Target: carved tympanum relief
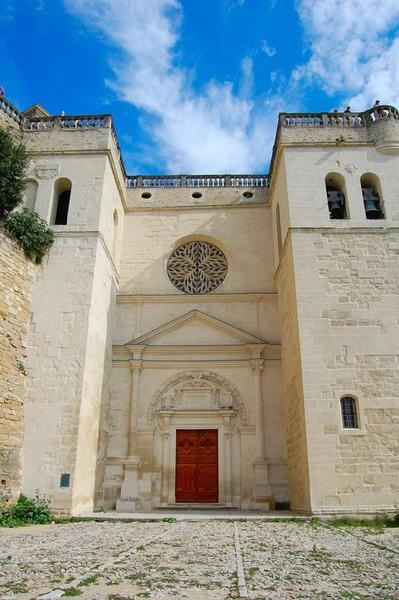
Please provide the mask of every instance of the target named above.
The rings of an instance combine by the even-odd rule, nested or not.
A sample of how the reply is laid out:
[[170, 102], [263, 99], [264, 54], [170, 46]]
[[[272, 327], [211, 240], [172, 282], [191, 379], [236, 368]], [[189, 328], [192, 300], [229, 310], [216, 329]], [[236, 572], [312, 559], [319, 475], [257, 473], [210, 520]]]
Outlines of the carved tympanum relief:
[[211, 243], [203, 241], [192, 241], [181, 245], [171, 254], [167, 264], [167, 270], [169, 278], [173, 285], [179, 290], [189, 294], [203, 294], [211, 292], [221, 285], [225, 279], [228, 267], [226, 258], [223, 252]]
[[201, 410], [216, 411], [233, 409], [239, 413], [242, 422], [246, 422], [247, 418], [245, 407], [238, 391], [227, 380], [220, 376], [209, 372], [187, 372], [175, 376], [166, 382], [158, 391], [151, 403], [147, 417], [150, 422], [157, 411], [175, 410]]

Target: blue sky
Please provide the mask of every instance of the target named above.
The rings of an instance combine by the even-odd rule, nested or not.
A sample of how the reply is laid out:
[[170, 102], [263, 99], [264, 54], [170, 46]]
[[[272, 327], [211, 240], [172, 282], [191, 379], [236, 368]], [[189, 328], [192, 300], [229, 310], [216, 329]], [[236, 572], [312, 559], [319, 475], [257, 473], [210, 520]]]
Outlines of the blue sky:
[[325, 111], [350, 105], [353, 110], [365, 110], [378, 98], [384, 103], [399, 105], [399, 0], [384, 0], [378, 4], [373, 0], [270, 0], [2, 0], [0, 16], [0, 83], [6, 90], [6, 96], [22, 110], [38, 101], [52, 114], [112, 113], [126, 164], [129, 173], [223, 173], [267, 172], [279, 111]]

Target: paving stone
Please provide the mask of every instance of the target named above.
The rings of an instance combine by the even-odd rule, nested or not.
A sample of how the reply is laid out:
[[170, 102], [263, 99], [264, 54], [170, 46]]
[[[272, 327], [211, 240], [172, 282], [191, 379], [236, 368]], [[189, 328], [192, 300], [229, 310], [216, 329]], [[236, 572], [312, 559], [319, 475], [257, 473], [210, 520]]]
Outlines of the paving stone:
[[[396, 530], [351, 529], [349, 534], [346, 530], [300, 522], [274, 522], [262, 521], [235, 522], [209, 520], [200, 522], [133, 522], [88, 522], [9, 529], [0, 529], [0, 600], [51, 600], [62, 597], [68, 589], [76, 592], [82, 600], [133, 600], [143, 598], [162, 600], [182, 599], [199, 600], [223, 600], [231, 598], [274, 599], [313, 599], [334, 600], [338, 598], [399, 600], [398, 555], [399, 536]], [[245, 586], [239, 584], [237, 557], [237, 534], [244, 568]]]

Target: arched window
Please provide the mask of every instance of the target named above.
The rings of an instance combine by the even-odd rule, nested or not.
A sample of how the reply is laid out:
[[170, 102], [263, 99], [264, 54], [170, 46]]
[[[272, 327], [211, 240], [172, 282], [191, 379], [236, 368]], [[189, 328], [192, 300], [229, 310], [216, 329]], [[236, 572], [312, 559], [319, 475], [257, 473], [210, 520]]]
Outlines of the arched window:
[[54, 202], [51, 223], [55, 225], [66, 225], [68, 220], [68, 216], [72, 184], [70, 180], [66, 178], [63, 178], [56, 181], [54, 189]]
[[348, 218], [348, 211], [346, 202], [345, 183], [344, 179], [340, 174], [334, 173], [329, 173], [325, 179], [326, 192], [330, 219], [344, 219]]
[[362, 192], [366, 218], [369, 219], [380, 219], [384, 218], [384, 213], [382, 203], [381, 191], [379, 181], [377, 176], [371, 173], [362, 174], [361, 181]]
[[33, 211], [35, 208], [37, 193], [38, 187], [38, 183], [34, 180], [28, 180], [25, 187], [23, 201], [25, 207]]
[[342, 427], [346, 429], [346, 428], [355, 429], [359, 427], [358, 422], [358, 416], [357, 411], [356, 400], [352, 397], [347, 396], [340, 399], [341, 410]]

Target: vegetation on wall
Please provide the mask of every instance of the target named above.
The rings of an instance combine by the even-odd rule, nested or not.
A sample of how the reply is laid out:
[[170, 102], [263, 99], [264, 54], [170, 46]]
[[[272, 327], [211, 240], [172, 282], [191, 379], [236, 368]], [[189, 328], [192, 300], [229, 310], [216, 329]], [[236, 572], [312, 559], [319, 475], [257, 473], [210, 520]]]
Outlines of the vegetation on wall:
[[15, 143], [10, 133], [5, 130], [0, 128], [0, 220], [4, 220], [7, 215], [17, 206], [22, 202], [22, 195], [25, 187], [24, 176], [28, 159], [25, 147], [21, 144]]
[[40, 218], [37, 213], [25, 208], [20, 212], [15, 212], [9, 215], [4, 224], [4, 228], [11, 237], [17, 240], [22, 247], [27, 257], [37, 263], [41, 262], [44, 255], [55, 239], [53, 233], [48, 227], [46, 221]]
[[44, 255], [52, 244], [54, 239], [53, 233], [48, 227], [46, 222], [33, 211], [24, 208], [21, 212], [13, 212], [22, 202], [25, 185], [25, 176], [28, 160], [28, 156], [25, 148], [21, 143], [16, 143], [9, 132], [0, 128], [0, 224], [6, 233], [18, 242], [29, 259], [37, 263], [41, 262]]
[[37, 494], [34, 498], [30, 498], [22, 494], [18, 498], [17, 502], [10, 507], [0, 507], [0, 526], [9, 527], [19, 526], [27, 524], [43, 524], [52, 522], [52, 517], [49, 506], [50, 506], [50, 500]]

